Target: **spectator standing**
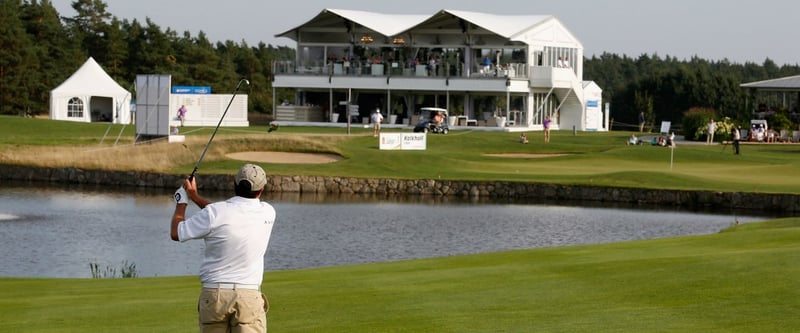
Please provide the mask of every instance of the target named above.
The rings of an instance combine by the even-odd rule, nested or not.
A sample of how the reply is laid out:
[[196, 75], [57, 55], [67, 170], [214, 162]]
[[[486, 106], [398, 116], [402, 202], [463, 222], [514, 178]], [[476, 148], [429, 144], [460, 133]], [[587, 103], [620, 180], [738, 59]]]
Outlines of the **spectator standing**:
[[188, 110], [186, 109], [185, 105], [181, 105], [181, 106], [178, 111], [178, 118], [180, 121], [180, 126], [183, 127], [184, 125], [185, 117]]
[[374, 130], [374, 137], [377, 137], [380, 133], [381, 128], [381, 124], [384, 118], [383, 117], [381, 113], [379, 108], [376, 108], [374, 112], [371, 117], [371, 120], [373, 124]]
[[495, 76], [499, 76], [500, 73], [499, 72], [501, 69], [501, 58], [502, 54], [499, 50], [495, 52], [495, 58], [494, 62], [495, 66]]
[[548, 116], [544, 119], [543, 123], [544, 131], [544, 141], [547, 143], [551, 142], [550, 141], [550, 132], [551, 120], [549, 116]]
[[716, 130], [716, 125], [713, 119], [710, 119], [708, 124], [707, 127], [707, 144], [712, 144], [714, 141], [714, 134]]
[[640, 112], [639, 117], [638, 115], [639, 132], [642, 134], [645, 123], [645, 117], [644, 112]]

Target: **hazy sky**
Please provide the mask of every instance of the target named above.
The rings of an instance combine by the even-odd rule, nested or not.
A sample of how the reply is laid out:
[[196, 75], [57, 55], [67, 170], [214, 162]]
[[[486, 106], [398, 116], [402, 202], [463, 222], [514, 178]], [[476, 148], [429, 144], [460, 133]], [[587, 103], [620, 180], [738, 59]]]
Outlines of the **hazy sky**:
[[[555, 15], [583, 43], [586, 57], [606, 52], [637, 57], [642, 54], [657, 54], [663, 58], [667, 55], [685, 59], [695, 56], [710, 60], [726, 59], [737, 63], [754, 62], [761, 65], [767, 57], [779, 65], [800, 63], [800, 0], [731, 1], [727, 0], [553, 0], [547, 1], [525, 0], [492, 1], [460, 0], [421, 1], [417, 0], [383, 1], [344, 0], [340, 1], [299, 0], [289, 1], [259, 0], [105, 0], [109, 12], [120, 19], [139, 19], [142, 24], [147, 16], [164, 30], [168, 27], [180, 34], [188, 30], [194, 37], [202, 30], [212, 42], [230, 40], [238, 42], [244, 40], [251, 46], [263, 41], [268, 44], [295, 46], [292, 40], [273, 36], [304, 23], [326, 8], [373, 11], [384, 13], [417, 14], [431, 15], [442, 9], [466, 10], [498, 14]], [[61, 15], [70, 17], [76, 15], [71, 6], [72, 0], [51, 0]]]

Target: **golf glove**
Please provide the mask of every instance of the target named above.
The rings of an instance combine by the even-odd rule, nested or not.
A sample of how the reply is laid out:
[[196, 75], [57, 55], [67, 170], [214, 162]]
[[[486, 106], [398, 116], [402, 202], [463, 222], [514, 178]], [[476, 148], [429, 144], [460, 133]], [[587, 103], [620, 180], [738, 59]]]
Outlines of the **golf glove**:
[[188, 196], [184, 188], [182, 186], [178, 188], [174, 194], [174, 196], [176, 204], [188, 204]]

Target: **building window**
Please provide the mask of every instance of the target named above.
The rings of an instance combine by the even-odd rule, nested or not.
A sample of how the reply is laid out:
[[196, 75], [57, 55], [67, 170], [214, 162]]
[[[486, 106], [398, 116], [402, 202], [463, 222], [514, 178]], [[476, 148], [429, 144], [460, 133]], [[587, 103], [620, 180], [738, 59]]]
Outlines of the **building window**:
[[573, 48], [557, 47], [545, 47], [543, 54], [543, 66], [550, 67], [570, 68], [575, 69], [577, 66], [577, 61], [581, 60], [577, 58], [577, 49]]
[[67, 112], [67, 118], [83, 118], [84, 114], [84, 106], [83, 101], [76, 97], [72, 97], [68, 103]]

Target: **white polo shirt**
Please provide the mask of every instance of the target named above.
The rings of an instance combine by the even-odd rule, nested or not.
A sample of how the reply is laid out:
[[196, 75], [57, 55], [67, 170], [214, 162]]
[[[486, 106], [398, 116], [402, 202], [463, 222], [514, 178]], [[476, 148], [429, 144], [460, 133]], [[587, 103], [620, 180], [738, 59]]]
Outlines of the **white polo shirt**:
[[232, 283], [261, 285], [264, 269], [264, 258], [276, 216], [274, 208], [269, 204], [258, 199], [250, 199], [236, 196], [223, 201], [210, 204], [199, 212], [179, 224], [178, 229], [179, 240], [183, 242], [193, 239], [203, 239], [205, 243], [204, 259], [200, 269], [200, 279], [202, 283]]

